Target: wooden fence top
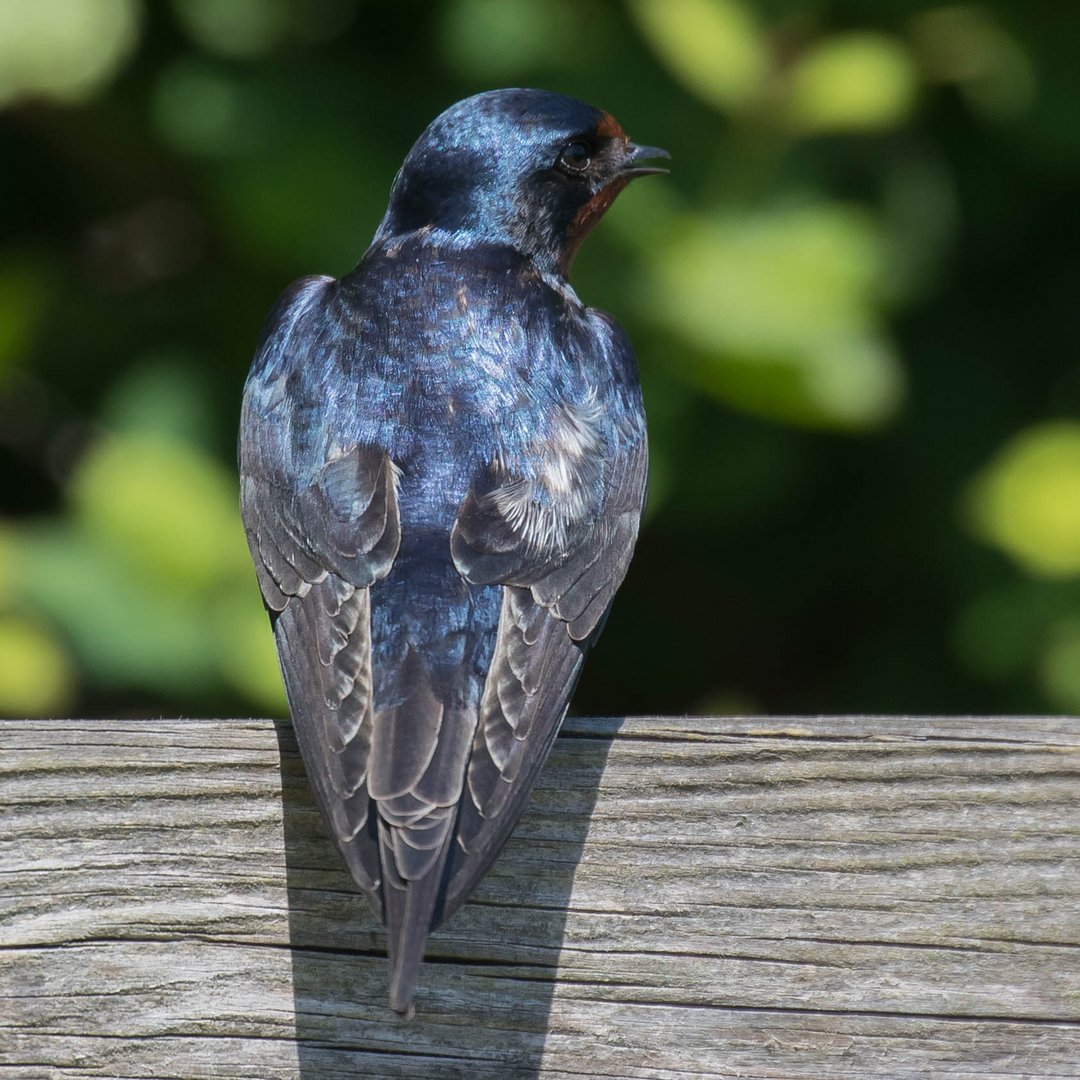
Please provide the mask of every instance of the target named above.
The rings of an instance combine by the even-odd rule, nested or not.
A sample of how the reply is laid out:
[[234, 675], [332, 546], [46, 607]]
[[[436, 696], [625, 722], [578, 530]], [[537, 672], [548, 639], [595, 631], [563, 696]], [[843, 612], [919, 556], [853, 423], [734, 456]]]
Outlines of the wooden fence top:
[[308, 794], [289, 725], [269, 721], [203, 720], [0, 721], [0, 1077], [320, 1080], [469, 1077], [484, 1080], [666, 1080], [670, 1078], [1080, 1078], [1080, 720], [1065, 718], [849, 718], [569, 720], [521, 824], [474, 899], [432, 937], [411, 1023], [388, 1011], [383, 936], [335, 855]]

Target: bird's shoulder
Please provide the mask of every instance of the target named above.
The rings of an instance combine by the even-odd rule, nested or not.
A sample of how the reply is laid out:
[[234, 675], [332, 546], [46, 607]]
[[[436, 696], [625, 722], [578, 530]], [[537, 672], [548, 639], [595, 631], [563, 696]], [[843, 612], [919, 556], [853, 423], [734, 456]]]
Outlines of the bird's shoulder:
[[565, 452], [587, 447], [603, 460], [630, 448], [644, 436], [644, 418], [634, 353], [624, 332], [608, 313], [583, 305], [567, 282], [543, 273], [513, 250], [493, 245], [457, 246], [420, 237], [374, 246], [352, 272], [337, 280], [326, 277], [301, 278], [282, 294], [270, 315], [245, 388], [240, 466], [261, 445], [270, 468], [288, 467], [294, 483], [356, 443], [379, 445], [397, 458], [410, 455], [417, 437], [402, 420], [450, 438], [459, 430], [479, 459], [493, 459], [524, 480], [561, 469]]
[[294, 281], [277, 297], [264, 322], [245, 389], [249, 391], [281, 372], [290, 358], [298, 352], [297, 347], [304, 332], [309, 330], [312, 319], [319, 320], [325, 313], [327, 299], [338, 281], [327, 275], [310, 275]]
[[528, 362], [535, 376], [566, 363], [600, 378], [609, 366], [618, 379], [636, 379], [635, 355], [625, 334], [611, 315], [583, 304], [567, 280], [540, 270], [530, 259], [501, 244], [456, 244], [452, 238], [434, 239], [423, 231], [372, 246], [355, 269], [342, 277], [315, 276], [298, 279], [280, 295], [266, 322], [248, 381], [248, 391], [256, 391], [296, 372], [315, 381], [332, 365], [355, 377], [379, 362], [436, 360], [487, 352], [505, 362], [513, 375], [523, 375], [521, 365]]

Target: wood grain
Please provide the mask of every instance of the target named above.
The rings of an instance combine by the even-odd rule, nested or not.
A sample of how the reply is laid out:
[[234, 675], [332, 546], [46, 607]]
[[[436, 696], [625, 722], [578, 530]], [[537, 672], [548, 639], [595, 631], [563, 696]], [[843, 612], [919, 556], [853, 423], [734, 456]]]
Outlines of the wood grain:
[[247, 1078], [336, 1080], [353, 1077], [607, 1078], [1080, 1077], [1080, 721], [1064, 718], [853, 718], [570, 720], [515, 837], [472, 901], [433, 937], [411, 1024], [389, 1013], [382, 934], [338, 862], [310, 800], [288, 725], [264, 721], [0, 721], [0, 1078]]

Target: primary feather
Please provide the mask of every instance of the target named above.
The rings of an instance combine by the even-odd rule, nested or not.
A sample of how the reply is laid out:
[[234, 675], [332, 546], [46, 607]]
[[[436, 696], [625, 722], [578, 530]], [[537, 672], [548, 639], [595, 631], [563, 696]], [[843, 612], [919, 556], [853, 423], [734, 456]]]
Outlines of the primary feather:
[[[288, 698], [303, 758], [329, 828], [355, 879], [388, 926], [392, 1007], [408, 1011], [428, 932], [463, 902], [505, 843], [557, 732], [587, 651], [595, 640], [631, 557], [645, 494], [647, 457], [644, 420], [632, 350], [610, 317], [583, 306], [558, 272], [559, 250], [549, 262], [519, 243], [514, 213], [483, 215], [483, 201], [528, 200], [521, 176], [536, 178], [535, 158], [585, 126], [593, 132], [611, 119], [585, 105], [539, 92], [515, 91], [469, 99], [437, 121], [417, 146], [441, 138], [440, 181], [449, 193], [427, 210], [424, 169], [408, 158], [377, 240], [354, 272], [341, 279], [306, 278], [286, 292], [271, 315], [245, 389], [240, 441], [242, 513], [262, 593], [272, 618]], [[522, 136], [503, 151], [497, 179], [457, 176], [454, 142], [438, 126], [446, 117], [457, 142]], [[462, 226], [461, 197], [486, 225]], [[578, 209], [596, 194], [574, 188]]]

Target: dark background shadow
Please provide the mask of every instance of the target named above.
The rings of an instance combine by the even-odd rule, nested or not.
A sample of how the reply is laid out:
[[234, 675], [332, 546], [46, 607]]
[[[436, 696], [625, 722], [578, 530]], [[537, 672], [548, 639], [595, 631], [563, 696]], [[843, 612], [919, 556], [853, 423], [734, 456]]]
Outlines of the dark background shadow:
[[[0, 715], [271, 716], [286, 705], [236, 510], [236, 432], [242, 384], [266, 314], [283, 288], [301, 275], [349, 273], [383, 215], [394, 174], [422, 129], [450, 103], [492, 86], [545, 86], [610, 110], [634, 138], [672, 152], [672, 174], [630, 185], [581, 248], [571, 280], [583, 302], [614, 314], [635, 346], [643, 377], [654, 465], [649, 518], [602, 646], [590, 658], [574, 701], [584, 714], [1080, 713], [1080, 681], [1070, 674], [1080, 635], [1080, 528], [1065, 515], [1051, 528], [1033, 506], [1058, 505], [1073, 491], [1080, 408], [1077, 223], [1080, 4], [739, 1], [746, 19], [709, 19], [709, 4], [453, 0], [276, 0], [260, 4], [114, 2], [65, 21], [61, 5], [7, 3], [15, 32], [0, 33], [0, 614], [11, 651], [35, 659], [0, 678]], [[730, 55], [756, 60], [699, 70], [693, 57]]]
[[402, 1022], [388, 1007], [385, 936], [367, 902], [353, 884], [325, 830], [306, 779], [290, 723], [276, 723], [280, 750], [290, 935], [299, 1075], [305, 1080], [336, 1080], [347, 1077], [486, 1077], [528, 1080], [539, 1075], [571, 891], [610, 746], [622, 720], [567, 721], [512, 839], [470, 901], [431, 937], [416, 999], [416, 1019]]

